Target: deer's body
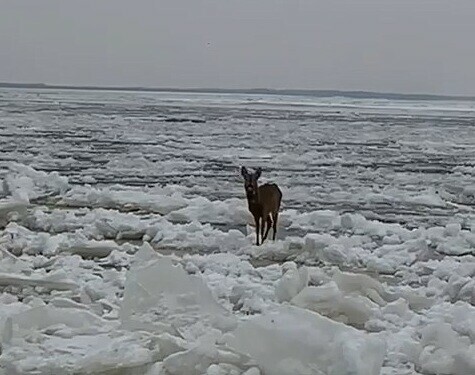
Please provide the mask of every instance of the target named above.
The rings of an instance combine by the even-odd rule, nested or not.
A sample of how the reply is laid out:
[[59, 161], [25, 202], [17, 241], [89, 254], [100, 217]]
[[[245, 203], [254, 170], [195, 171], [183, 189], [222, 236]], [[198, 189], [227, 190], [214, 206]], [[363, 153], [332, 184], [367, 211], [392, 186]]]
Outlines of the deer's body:
[[271, 225], [273, 228], [273, 240], [275, 240], [276, 236], [278, 218], [282, 197], [282, 192], [276, 184], [266, 184], [258, 186], [257, 181], [261, 174], [261, 170], [259, 167], [254, 174], [248, 173], [246, 168], [242, 166], [241, 173], [245, 180], [245, 187], [249, 210], [254, 217], [256, 229], [256, 245], [259, 245], [259, 231], [261, 238], [261, 244], [264, 242], [268, 235]]

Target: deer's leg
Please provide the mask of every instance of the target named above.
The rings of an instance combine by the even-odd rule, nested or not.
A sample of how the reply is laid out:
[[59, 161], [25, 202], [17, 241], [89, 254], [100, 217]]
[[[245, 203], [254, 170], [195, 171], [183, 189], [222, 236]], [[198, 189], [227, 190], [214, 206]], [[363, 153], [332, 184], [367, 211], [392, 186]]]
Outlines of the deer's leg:
[[275, 241], [276, 237], [277, 226], [278, 216], [278, 212], [277, 212], [273, 214], [273, 241]]
[[256, 229], [256, 245], [259, 246], [259, 236], [260, 224], [259, 226], [260, 218], [258, 216], [254, 216]]
[[264, 235], [266, 220], [265, 222], [265, 217], [262, 217], [261, 220], [261, 226], [260, 230], [261, 238], [261, 244], [263, 243], [265, 238]]
[[272, 225], [272, 219], [269, 213], [266, 220], [267, 226], [264, 236], [262, 240], [263, 243], [266, 238], [267, 238], [269, 232]]

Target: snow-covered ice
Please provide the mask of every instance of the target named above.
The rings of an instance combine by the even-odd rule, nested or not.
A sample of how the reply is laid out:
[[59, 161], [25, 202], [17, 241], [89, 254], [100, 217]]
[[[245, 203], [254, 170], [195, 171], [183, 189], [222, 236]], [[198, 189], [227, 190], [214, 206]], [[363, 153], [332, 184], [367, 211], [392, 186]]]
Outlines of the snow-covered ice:
[[[137, 374], [258, 375], [281, 374], [374, 375], [445, 374], [466, 375], [475, 373], [475, 193], [473, 156], [475, 152], [474, 103], [461, 102], [407, 102], [263, 96], [65, 91], [0, 90], [0, 374]], [[277, 240], [255, 247], [253, 221], [247, 209], [238, 166], [264, 166], [263, 179], [276, 181], [285, 193]]]

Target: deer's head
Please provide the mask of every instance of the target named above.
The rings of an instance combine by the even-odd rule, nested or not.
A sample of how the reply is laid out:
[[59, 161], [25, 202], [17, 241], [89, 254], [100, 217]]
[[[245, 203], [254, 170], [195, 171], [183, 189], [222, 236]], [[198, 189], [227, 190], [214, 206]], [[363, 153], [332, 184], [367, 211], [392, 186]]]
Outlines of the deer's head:
[[257, 182], [260, 176], [262, 171], [260, 167], [256, 169], [254, 173], [249, 173], [246, 168], [247, 167], [242, 166], [241, 169], [241, 173], [244, 179], [244, 186], [246, 193], [247, 197], [255, 197], [257, 196], [258, 188], [258, 184]]

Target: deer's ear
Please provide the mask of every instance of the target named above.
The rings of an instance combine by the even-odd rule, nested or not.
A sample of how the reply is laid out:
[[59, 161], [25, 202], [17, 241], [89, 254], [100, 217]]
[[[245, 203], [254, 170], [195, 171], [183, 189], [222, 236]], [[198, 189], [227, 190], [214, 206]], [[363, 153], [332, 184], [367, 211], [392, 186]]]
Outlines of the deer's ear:
[[262, 171], [261, 167], [258, 167], [255, 172], [256, 179], [258, 179], [261, 175]]
[[245, 177], [248, 175], [248, 171], [247, 171], [246, 167], [242, 166], [241, 169], [241, 174], [244, 178]]

